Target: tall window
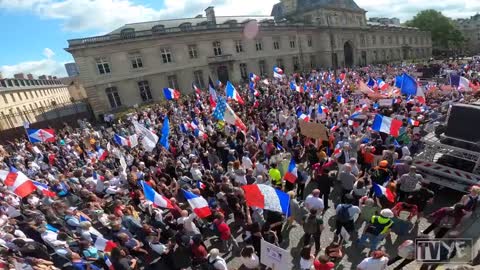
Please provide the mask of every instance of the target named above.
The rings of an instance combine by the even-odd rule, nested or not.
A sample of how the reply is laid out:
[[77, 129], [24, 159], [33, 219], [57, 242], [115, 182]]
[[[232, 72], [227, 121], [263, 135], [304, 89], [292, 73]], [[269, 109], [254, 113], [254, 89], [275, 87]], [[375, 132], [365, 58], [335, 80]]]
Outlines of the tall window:
[[294, 56], [293, 58], [292, 56], [292, 60], [293, 66], [295, 71], [298, 71], [300, 69], [299, 60], [298, 56]]
[[146, 101], [152, 100], [152, 96], [149, 84], [149, 82], [145, 80], [143, 81], [141, 81], [137, 82], [140, 94], [141, 99], [145, 102]]
[[376, 36], [374, 35], [372, 35], [372, 45], [376, 45]]
[[399, 42], [399, 36], [397, 34], [396, 39], [396, 43], [398, 46]]
[[264, 60], [260, 60], [259, 63], [259, 68], [260, 74], [261, 76], [265, 76], [266, 74], [266, 65]]
[[143, 63], [142, 58], [140, 54], [136, 53], [137, 54], [132, 54], [130, 55], [131, 67], [134, 69], [143, 68]]
[[366, 35], [362, 34], [360, 36], [360, 42], [362, 46], [366, 46], [365, 45], [366, 40], [365, 42], [365, 36]]
[[383, 45], [385, 44], [385, 37], [384, 36], [380, 36], [380, 44]]
[[97, 58], [96, 61], [97, 67], [99, 74], [109, 74], [111, 72], [110, 68], [109, 63], [106, 58], [102, 57], [101, 58]]
[[311, 69], [317, 68], [316, 67], [316, 59], [315, 55], [311, 55], [310, 58], [310, 65]]
[[194, 59], [198, 58], [198, 54], [197, 45], [189, 45], [188, 47], [188, 51], [190, 59]]
[[175, 75], [171, 75], [167, 77], [169, 87], [173, 89], [178, 89], [178, 85], [177, 76]]
[[280, 48], [280, 40], [276, 39], [274, 39], [273, 42], [273, 49], [275, 50], [279, 50]]
[[243, 52], [243, 44], [241, 40], [236, 40], [235, 43], [235, 48], [237, 53], [239, 53]]
[[12, 92], [10, 95], [11, 100], [14, 102], [16, 102], [16, 100]]
[[3, 94], [1, 95], [5, 104], [8, 104], [8, 100], [6, 96]]
[[313, 43], [312, 38], [313, 37], [309, 36], [307, 38], [307, 45], [308, 47], [312, 47]]
[[19, 100], [23, 100], [23, 99], [20, 93], [17, 93], [17, 95], [19, 99]]
[[194, 71], [194, 82], [197, 87], [204, 88], [205, 86], [203, 75], [203, 71], [201, 70], [196, 70], [198, 71]]
[[161, 50], [161, 54], [163, 63], [172, 63], [173, 61], [172, 53], [171, 52], [170, 48], [162, 48]]
[[412, 37], [409, 37], [409, 44], [410, 46], [413, 42], [412, 41]]
[[122, 105], [118, 91], [116, 87], [107, 87], [105, 91], [110, 104], [111, 108], [117, 108], [121, 106]]
[[247, 67], [246, 63], [240, 63], [239, 67], [240, 66], [241, 77], [244, 79], [247, 79], [248, 77], [247, 71]]
[[277, 60], [276, 58], [276, 63], [277, 67], [282, 68], [280, 69], [284, 69], [284, 66], [283, 59], [279, 58]]
[[217, 56], [221, 56], [222, 54], [221, 44], [220, 41], [214, 41], [213, 43], [213, 47], [214, 55]]
[[392, 36], [388, 36], [388, 44], [390, 44], [390, 46], [393, 42], [393, 37]]
[[290, 42], [289, 40], [290, 48], [293, 49], [296, 47], [296, 42], [295, 37], [290, 37]]
[[261, 40], [256, 40], [255, 43], [256, 51], [262, 51], [263, 49], [263, 45]]

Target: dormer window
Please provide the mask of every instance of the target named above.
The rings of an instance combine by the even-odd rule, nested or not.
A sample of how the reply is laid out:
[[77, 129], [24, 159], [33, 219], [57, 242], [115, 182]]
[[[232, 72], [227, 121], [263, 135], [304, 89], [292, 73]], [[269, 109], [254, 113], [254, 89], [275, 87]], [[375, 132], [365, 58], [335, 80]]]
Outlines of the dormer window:
[[127, 29], [123, 29], [120, 34], [121, 38], [127, 39], [130, 38], [135, 38], [135, 30], [132, 28], [125, 28]]

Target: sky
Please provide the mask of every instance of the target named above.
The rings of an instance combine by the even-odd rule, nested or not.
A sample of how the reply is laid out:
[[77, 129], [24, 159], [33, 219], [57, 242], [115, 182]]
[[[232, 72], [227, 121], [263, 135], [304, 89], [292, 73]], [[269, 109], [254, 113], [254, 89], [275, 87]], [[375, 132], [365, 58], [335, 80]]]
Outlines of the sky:
[[[66, 76], [64, 64], [68, 62], [73, 62], [73, 57], [63, 49], [68, 47], [67, 40], [71, 39], [105, 34], [127, 23], [165, 19], [189, 17], [204, 13], [204, 8], [214, 5], [216, 16], [239, 15], [270, 15], [272, 6], [280, 0], [126, 0], [0, 0], [0, 25], [2, 25], [2, 40], [0, 44], [0, 70], [4, 77], [12, 77], [16, 73], [31, 73], [35, 75], [53, 75], [61, 77]], [[465, 18], [474, 15], [480, 11], [480, 0], [439, 0], [435, 1], [415, 0], [356, 0], [357, 5], [368, 11], [366, 17], [398, 17], [403, 22], [411, 18], [418, 12], [425, 9], [435, 9], [452, 18]]]

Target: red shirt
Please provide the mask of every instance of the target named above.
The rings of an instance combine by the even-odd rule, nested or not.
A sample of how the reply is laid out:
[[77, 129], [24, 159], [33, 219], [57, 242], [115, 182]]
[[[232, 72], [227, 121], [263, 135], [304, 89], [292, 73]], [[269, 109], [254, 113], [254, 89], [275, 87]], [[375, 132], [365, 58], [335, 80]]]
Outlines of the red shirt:
[[214, 222], [220, 234], [220, 239], [222, 240], [226, 240], [230, 239], [231, 235], [231, 231], [228, 225], [224, 221], [216, 220]]
[[193, 257], [198, 258], [206, 258], [208, 254], [208, 253], [204, 246], [200, 244], [201, 245], [194, 245], [196, 244], [192, 245], [192, 251]]
[[328, 262], [324, 264], [319, 261], [320, 260], [315, 260], [314, 263], [315, 270], [330, 270], [334, 268], [335, 264], [332, 262]]

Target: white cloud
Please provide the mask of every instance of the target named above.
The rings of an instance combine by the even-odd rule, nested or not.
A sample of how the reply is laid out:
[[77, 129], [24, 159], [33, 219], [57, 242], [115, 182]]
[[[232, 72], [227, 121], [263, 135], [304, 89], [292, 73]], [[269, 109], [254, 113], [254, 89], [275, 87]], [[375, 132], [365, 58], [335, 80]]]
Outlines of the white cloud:
[[45, 58], [38, 60], [22, 62], [14, 65], [6, 65], [0, 66], [0, 71], [4, 77], [8, 78], [13, 77], [14, 74], [19, 73], [29, 74], [30, 73], [36, 76], [45, 75], [51, 75], [59, 77], [63, 77], [67, 76], [64, 66], [65, 63], [56, 61], [54, 58], [55, 53], [49, 48], [45, 48], [43, 52]]

